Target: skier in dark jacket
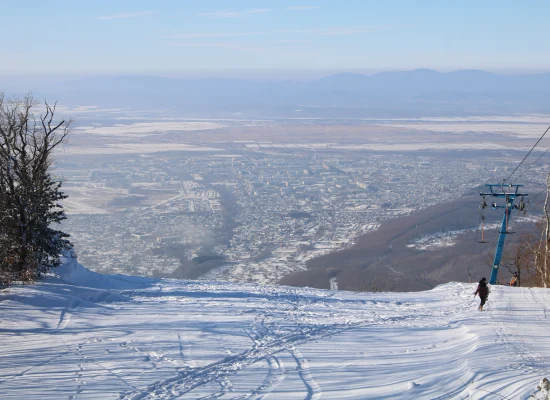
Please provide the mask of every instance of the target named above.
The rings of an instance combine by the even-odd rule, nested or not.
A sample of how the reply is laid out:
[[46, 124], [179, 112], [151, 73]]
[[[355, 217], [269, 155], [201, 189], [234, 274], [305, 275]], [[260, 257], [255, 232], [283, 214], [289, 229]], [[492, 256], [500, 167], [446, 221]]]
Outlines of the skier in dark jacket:
[[486, 279], [484, 276], [479, 282], [476, 292], [474, 294], [474, 298], [478, 293], [481, 301], [480, 303], [479, 310], [482, 311], [483, 307], [487, 299], [489, 293], [489, 289], [487, 285]]
[[514, 272], [509, 285], [512, 286], [517, 287], [518, 285], [518, 273], [516, 272]]

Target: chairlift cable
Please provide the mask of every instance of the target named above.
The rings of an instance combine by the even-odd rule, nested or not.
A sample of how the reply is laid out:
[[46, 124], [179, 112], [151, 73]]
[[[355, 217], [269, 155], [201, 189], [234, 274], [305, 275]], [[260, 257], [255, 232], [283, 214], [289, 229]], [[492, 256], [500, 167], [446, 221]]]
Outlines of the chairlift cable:
[[530, 201], [534, 201], [538, 196], [547, 191], [547, 188], [546, 188], [542, 190], [529, 199]]
[[535, 162], [531, 163], [527, 168], [521, 175], [518, 179], [524, 178], [522, 177], [536, 164], [550, 151], [550, 147], [548, 147], [538, 158]]
[[476, 241], [477, 243], [477, 238], [479, 229], [479, 225], [483, 217], [482, 210], [480, 207], [479, 219], [477, 224], [476, 227], [475, 233], [470, 251], [470, 255], [469, 260], [466, 267], [466, 270], [468, 274], [469, 279], [469, 283], [471, 283], [471, 273], [470, 269], [473, 256], [473, 252]]
[[548, 131], [550, 130], [550, 126], [548, 126], [548, 127], [542, 135], [533, 146], [522, 160], [509, 176], [505, 179], [503, 180], [503, 184], [509, 180], [519, 168], [531, 153], [545, 136]]
[[[485, 216], [483, 215], [483, 211], [487, 206], [485, 196], [483, 196], [482, 202], [480, 206], [480, 211], [481, 231], [481, 241], [478, 241], [478, 243], [487, 243], [485, 240], [484, 236], [485, 230]], [[478, 221], [478, 225], [479, 227], [479, 223]]]

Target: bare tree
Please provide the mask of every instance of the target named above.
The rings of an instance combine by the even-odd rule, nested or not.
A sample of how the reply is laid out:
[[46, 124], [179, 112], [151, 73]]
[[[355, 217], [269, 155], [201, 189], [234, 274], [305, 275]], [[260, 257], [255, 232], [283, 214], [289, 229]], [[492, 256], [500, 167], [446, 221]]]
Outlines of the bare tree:
[[0, 95], [0, 281], [7, 282], [14, 280], [32, 280], [51, 267], [59, 265], [59, 256], [61, 251], [70, 246], [67, 234], [52, 228], [52, 223], [58, 223], [66, 217], [59, 201], [67, 197], [60, 191], [61, 183], [51, 176], [52, 154], [55, 148], [62, 143], [68, 135], [71, 121], [54, 120], [56, 107], [45, 103], [45, 113], [36, 119], [33, 112], [38, 104], [30, 94], [22, 98], [7, 99], [2, 92]]
[[534, 256], [531, 244], [533, 240], [532, 236], [523, 236], [519, 241], [512, 244], [502, 258], [501, 265], [502, 265], [509, 270], [510, 274], [517, 273], [517, 286], [521, 286], [522, 276], [525, 278], [531, 278], [533, 274], [533, 268], [534, 264], [533, 260]]
[[541, 234], [537, 247], [532, 249], [534, 256], [534, 260], [533, 264], [537, 277], [537, 285], [547, 288], [550, 282], [549, 281], [548, 266], [550, 254], [550, 212], [549, 208], [550, 198], [550, 173], [549, 173], [546, 180], [547, 187], [546, 190], [546, 194], [543, 208], [544, 216], [542, 221], [542, 225], [540, 228]]
[[[532, 282], [536, 279], [537, 273], [535, 265], [536, 250], [532, 244], [536, 243], [532, 235], [527, 234], [523, 234], [520, 238], [508, 244], [503, 251], [500, 263], [501, 268], [505, 268], [509, 271], [511, 275], [515, 272], [518, 276], [518, 286], [520, 286], [522, 278], [524, 282], [527, 281]], [[494, 252], [486, 252], [485, 264], [492, 269], [494, 260]], [[501, 284], [500, 275], [500, 270], [498, 280]]]
[[352, 290], [363, 292], [390, 292], [394, 291], [398, 284], [394, 281], [382, 281], [375, 278], [370, 281], [364, 281], [356, 285]]

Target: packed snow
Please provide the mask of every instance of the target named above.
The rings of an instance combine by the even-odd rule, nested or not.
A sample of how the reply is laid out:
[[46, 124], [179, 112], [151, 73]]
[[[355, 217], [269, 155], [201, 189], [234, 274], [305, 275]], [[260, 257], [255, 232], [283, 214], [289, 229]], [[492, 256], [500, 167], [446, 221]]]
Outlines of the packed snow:
[[550, 387], [544, 379], [550, 376], [550, 343], [547, 339], [550, 290], [493, 286], [485, 311], [477, 312], [478, 298], [474, 299], [475, 284], [449, 283], [426, 292], [404, 293], [357, 293], [300, 288], [173, 280], [101, 275], [87, 270], [69, 255], [56, 274], [34, 285], [16, 286], [0, 292], [0, 394], [1, 399], [310, 399], [525, 399], [533, 395], [543, 399]]

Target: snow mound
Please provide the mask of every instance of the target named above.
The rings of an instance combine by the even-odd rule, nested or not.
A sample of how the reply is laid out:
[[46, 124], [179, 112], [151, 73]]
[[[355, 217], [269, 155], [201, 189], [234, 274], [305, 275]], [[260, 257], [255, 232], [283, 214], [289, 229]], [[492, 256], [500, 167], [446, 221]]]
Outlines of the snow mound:
[[114, 289], [116, 284], [102, 275], [89, 270], [80, 264], [74, 256], [72, 251], [64, 255], [61, 259], [62, 264], [56, 269], [56, 274], [66, 283], [77, 286], [101, 289]]
[[148, 278], [117, 275], [105, 275], [96, 273], [82, 266], [77, 260], [74, 250], [72, 248], [61, 256], [61, 265], [55, 271], [57, 276], [65, 283], [72, 285], [90, 288], [109, 290], [122, 289], [128, 289], [143, 288], [152, 284], [155, 280]]

